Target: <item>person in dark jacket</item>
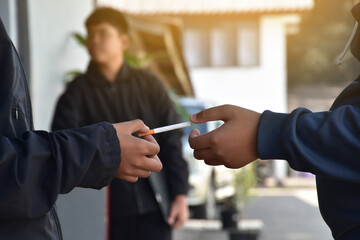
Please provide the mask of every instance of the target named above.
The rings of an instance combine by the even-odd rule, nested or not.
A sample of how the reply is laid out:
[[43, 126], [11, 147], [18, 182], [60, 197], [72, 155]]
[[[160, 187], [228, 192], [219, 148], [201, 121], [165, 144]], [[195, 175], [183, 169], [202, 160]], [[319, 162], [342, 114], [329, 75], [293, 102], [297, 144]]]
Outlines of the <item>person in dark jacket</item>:
[[[123, 54], [129, 43], [127, 22], [122, 13], [112, 8], [103, 7], [95, 10], [86, 20], [87, 36], [87, 46], [91, 59], [87, 71], [72, 81], [57, 103], [52, 125], [53, 130], [83, 126], [104, 121], [116, 122], [140, 118], [151, 128], [177, 123], [180, 119], [162, 82], [154, 75], [146, 71], [132, 68], [124, 59]], [[110, 239], [124, 239], [128, 240], [137, 239], [154, 239], [158, 240], [171, 239], [171, 229], [181, 227], [188, 217], [188, 209], [186, 198], [188, 187], [188, 167], [182, 156], [181, 130], [155, 135], [161, 149], [159, 155], [165, 170], [158, 174], [152, 174], [150, 179], [140, 179], [135, 183], [129, 183], [118, 179], [111, 182], [110, 189]]]
[[[261, 114], [239, 107], [227, 105], [205, 110], [190, 117], [195, 124], [218, 119], [225, 121], [223, 126], [209, 133], [201, 135], [197, 130], [193, 130], [189, 137], [190, 146], [194, 149], [195, 158], [204, 160], [207, 165], [224, 165], [230, 168], [239, 168], [257, 159], [285, 159], [294, 170], [311, 172], [316, 175], [316, 179], [319, 205], [322, 216], [330, 228], [334, 239], [349, 240], [360, 240], [360, 117], [360, 76], [349, 85], [337, 98], [329, 111], [313, 113], [306, 109], [299, 108], [288, 114], [266, 111]], [[360, 4], [356, 4], [352, 10], [356, 22], [352, 41], [351, 50], [355, 57], [360, 60], [360, 31], [358, 27], [360, 20]]]
[[160, 148], [153, 138], [141, 139], [132, 136], [132, 133], [138, 131], [145, 132], [149, 129], [139, 120], [118, 124], [110, 124], [105, 122], [81, 128], [54, 132], [34, 131], [33, 127], [30, 98], [26, 78], [18, 55], [0, 19], [0, 239], [18, 240], [31, 239], [62, 240], [61, 231], [55, 208], [55, 202], [59, 194], [67, 193], [76, 187], [80, 187], [100, 189], [108, 184], [115, 177], [131, 181], [136, 181], [138, 177], [148, 177], [151, 171], [161, 171], [162, 165], [156, 155]]

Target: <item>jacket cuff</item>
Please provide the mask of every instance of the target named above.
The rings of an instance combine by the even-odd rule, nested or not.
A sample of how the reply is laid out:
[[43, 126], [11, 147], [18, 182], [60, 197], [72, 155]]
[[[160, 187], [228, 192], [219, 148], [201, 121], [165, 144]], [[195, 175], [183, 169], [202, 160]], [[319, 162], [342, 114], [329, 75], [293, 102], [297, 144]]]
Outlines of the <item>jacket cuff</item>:
[[261, 116], [260, 121], [258, 126], [257, 147], [258, 155], [260, 159], [285, 159], [285, 152], [282, 145], [281, 140], [281, 134], [282, 130], [287, 118], [288, 118], [288, 114], [280, 113], [276, 113], [266, 110]]
[[98, 142], [99, 146], [98, 151], [99, 156], [94, 158], [90, 166], [84, 179], [82, 180], [81, 185], [83, 187], [85, 182], [87, 186], [89, 182], [96, 181], [91, 184], [91, 188], [100, 189], [110, 183], [117, 173], [118, 169], [120, 165], [121, 157], [121, 151], [119, 141], [116, 132], [115, 128], [110, 124], [106, 122], [101, 123], [97, 124], [87, 127], [94, 127], [99, 130], [96, 135]]
[[105, 171], [103, 182], [104, 180], [104, 185], [108, 185], [111, 181], [116, 175], [118, 171], [120, 165], [121, 159], [121, 151], [119, 139], [118, 139], [116, 130], [113, 126], [113, 125], [108, 123], [104, 123], [103, 126], [106, 132], [106, 140], [104, 143], [104, 147], [107, 160], [109, 162], [109, 166], [106, 172]]

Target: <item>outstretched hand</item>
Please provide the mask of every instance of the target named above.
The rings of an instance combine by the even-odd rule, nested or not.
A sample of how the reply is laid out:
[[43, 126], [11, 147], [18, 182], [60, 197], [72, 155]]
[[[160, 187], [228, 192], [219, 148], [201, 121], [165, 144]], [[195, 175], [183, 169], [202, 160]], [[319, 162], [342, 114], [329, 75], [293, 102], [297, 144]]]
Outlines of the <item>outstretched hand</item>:
[[190, 120], [194, 123], [198, 124], [210, 121], [221, 120], [225, 123], [219, 128], [207, 133], [200, 135], [199, 131], [195, 129], [190, 133], [189, 138], [190, 147], [194, 149], [194, 157], [197, 159], [203, 159], [207, 165], [223, 165], [229, 168], [240, 168], [257, 159], [257, 130], [260, 117], [259, 113], [246, 109], [230, 105], [225, 105], [217, 107], [204, 110], [191, 116]]
[[132, 136], [132, 133], [139, 132], [146, 132], [150, 129], [140, 120], [134, 120], [132, 121], [114, 124], [113, 125], [117, 132], [117, 135], [120, 143], [121, 151], [121, 162], [116, 177], [130, 182], [136, 182], [139, 177], [146, 178], [153, 172], [159, 172], [162, 168], [162, 164], [157, 155], [160, 150], [160, 148], [155, 139], [151, 135], [143, 137], [144, 139]]

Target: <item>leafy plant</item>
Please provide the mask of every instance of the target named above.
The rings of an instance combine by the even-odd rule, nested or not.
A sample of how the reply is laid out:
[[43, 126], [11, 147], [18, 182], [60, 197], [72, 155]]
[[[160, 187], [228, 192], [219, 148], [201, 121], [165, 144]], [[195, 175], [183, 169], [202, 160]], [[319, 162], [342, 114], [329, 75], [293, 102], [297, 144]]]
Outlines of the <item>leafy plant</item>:
[[255, 162], [249, 164], [242, 168], [234, 171], [233, 185], [234, 189], [234, 195], [228, 199], [225, 200], [224, 204], [225, 208], [233, 208], [240, 212], [244, 207], [249, 197], [249, 193], [251, 188], [252, 188], [256, 185], [257, 179], [255, 168]]
[[177, 95], [174, 89], [169, 89], [168, 92], [169, 96], [172, 101], [174, 105], [175, 109], [179, 115], [180, 115], [182, 119], [188, 119], [190, 118], [190, 114], [185, 107], [180, 104], [180, 100], [178, 94]]

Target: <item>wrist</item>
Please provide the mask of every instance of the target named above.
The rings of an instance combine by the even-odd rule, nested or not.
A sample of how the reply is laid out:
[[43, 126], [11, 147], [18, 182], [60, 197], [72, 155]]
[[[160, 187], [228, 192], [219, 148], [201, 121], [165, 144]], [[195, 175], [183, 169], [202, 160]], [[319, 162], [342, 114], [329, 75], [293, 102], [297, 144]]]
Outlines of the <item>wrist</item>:
[[182, 194], [180, 195], [176, 195], [174, 199], [174, 201], [185, 202], [187, 201], [187, 196]]

